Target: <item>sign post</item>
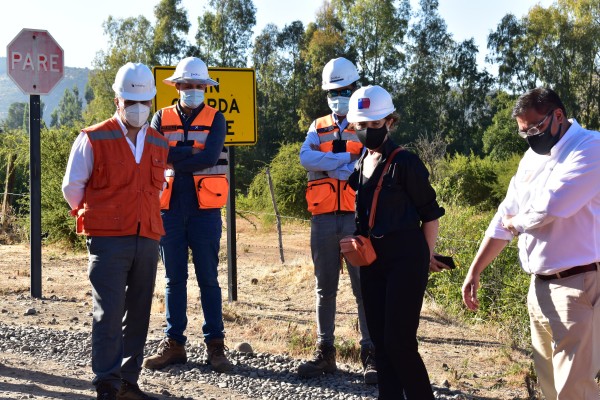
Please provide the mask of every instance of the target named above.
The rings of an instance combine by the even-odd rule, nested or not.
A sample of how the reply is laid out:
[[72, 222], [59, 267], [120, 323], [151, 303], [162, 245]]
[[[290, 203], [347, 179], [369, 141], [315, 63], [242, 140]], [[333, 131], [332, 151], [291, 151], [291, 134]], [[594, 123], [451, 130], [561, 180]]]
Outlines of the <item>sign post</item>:
[[[228, 148], [229, 166], [228, 170], [229, 190], [227, 205], [227, 248], [228, 270], [228, 301], [237, 301], [237, 261], [235, 207], [235, 145], [254, 145], [257, 140], [257, 122], [255, 70], [246, 68], [208, 68], [210, 77], [218, 81], [220, 85], [207, 88], [205, 95], [205, 104], [215, 108], [224, 114], [226, 121], [226, 135], [225, 144]], [[165, 67], [161, 66], [153, 69], [157, 92], [154, 103], [154, 111], [178, 103], [178, 93], [174, 86], [164, 84], [163, 80], [169, 77], [174, 73], [175, 67], [169, 66]]]
[[30, 230], [31, 296], [40, 299], [42, 295], [41, 274], [42, 270], [41, 257], [41, 165], [40, 132], [41, 122], [40, 95], [49, 93], [64, 76], [64, 54], [62, 49], [46, 30], [23, 29], [7, 46], [7, 72], [9, 76], [24, 93], [30, 95], [29, 124], [30, 146]]

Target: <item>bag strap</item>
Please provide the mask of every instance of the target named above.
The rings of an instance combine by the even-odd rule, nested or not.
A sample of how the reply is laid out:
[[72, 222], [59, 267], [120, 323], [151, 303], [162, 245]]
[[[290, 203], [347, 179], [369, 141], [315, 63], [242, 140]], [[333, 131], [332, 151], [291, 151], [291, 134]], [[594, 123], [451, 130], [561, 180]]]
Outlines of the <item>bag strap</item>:
[[375, 190], [372, 203], [370, 212], [369, 225], [369, 234], [372, 229], [374, 225], [375, 219], [376, 210], [378, 198], [381, 190], [384, 176], [396, 154], [403, 150], [403, 147], [400, 146], [393, 150], [389, 156], [384, 167]]

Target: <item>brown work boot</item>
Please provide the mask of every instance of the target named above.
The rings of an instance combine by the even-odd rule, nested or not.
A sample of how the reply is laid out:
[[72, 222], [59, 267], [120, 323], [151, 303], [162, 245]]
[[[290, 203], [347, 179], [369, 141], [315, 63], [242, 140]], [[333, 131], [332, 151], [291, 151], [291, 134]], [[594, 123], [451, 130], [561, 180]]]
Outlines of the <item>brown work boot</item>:
[[233, 366], [227, 358], [224, 352], [229, 349], [224, 345], [224, 339], [213, 339], [206, 343], [207, 349], [207, 361], [212, 367], [213, 371], [220, 372], [227, 372], [231, 370]]
[[324, 373], [331, 373], [337, 371], [336, 360], [336, 348], [332, 345], [318, 344], [316, 351], [314, 353], [314, 358], [298, 366], [298, 375], [301, 377], [310, 378], [319, 376]]
[[363, 347], [360, 354], [363, 367], [363, 375], [365, 384], [374, 384], [378, 383], [378, 379], [375, 361], [375, 349], [372, 347]]
[[120, 400], [159, 400], [155, 397], [152, 397], [142, 392], [137, 384], [133, 383], [123, 380], [120, 388], [115, 399]]
[[108, 381], [99, 381], [96, 386], [97, 400], [116, 400], [117, 391], [115, 387]]
[[164, 338], [159, 345], [156, 354], [153, 355], [145, 359], [142, 365], [145, 368], [153, 370], [160, 369], [172, 364], [185, 363], [187, 362], [187, 357], [184, 344], [181, 344], [170, 338]]

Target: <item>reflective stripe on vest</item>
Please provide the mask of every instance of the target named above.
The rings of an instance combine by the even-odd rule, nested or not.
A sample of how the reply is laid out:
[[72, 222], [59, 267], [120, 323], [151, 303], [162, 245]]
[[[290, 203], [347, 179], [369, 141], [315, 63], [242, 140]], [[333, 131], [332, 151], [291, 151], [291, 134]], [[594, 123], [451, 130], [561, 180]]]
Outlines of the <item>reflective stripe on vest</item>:
[[[344, 181], [328, 177], [327, 171], [308, 171], [308, 184], [306, 192], [306, 199], [308, 206], [308, 210], [314, 215], [338, 211], [354, 211], [355, 207], [355, 191]], [[355, 154], [361, 154], [363, 146], [358, 139], [354, 130], [346, 128], [341, 133], [331, 114], [320, 118], [315, 121], [315, 126], [320, 142], [319, 149], [323, 152], [328, 152], [333, 151], [333, 140], [343, 140], [346, 151]]]

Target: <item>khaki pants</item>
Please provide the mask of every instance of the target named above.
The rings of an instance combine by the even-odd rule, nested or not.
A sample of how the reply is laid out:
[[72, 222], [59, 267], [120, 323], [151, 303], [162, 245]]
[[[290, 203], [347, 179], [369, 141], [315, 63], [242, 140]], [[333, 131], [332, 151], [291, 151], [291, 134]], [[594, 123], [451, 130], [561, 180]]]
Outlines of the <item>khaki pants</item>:
[[536, 372], [544, 395], [547, 400], [599, 400], [599, 392], [595, 377], [600, 368], [600, 270], [564, 278], [547, 281], [532, 276], [528, 297], [532, 342]]

